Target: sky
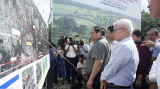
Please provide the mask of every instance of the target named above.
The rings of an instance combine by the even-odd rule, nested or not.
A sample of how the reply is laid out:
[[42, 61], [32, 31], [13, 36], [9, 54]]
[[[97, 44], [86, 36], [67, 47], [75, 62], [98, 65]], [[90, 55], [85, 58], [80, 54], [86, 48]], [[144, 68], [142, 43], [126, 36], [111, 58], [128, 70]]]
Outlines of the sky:
[[43, 19], [46, 24], [47, 25], [48, 25], [48, 21], [50, 13], [50, 0], [33, 0], [39, 11]]
[[143, 9], [147, 12], [149, 12], [148, 7], [147, 9], [148, 4], [148, 0], [141, 0], [141, 10], [143, 10]]

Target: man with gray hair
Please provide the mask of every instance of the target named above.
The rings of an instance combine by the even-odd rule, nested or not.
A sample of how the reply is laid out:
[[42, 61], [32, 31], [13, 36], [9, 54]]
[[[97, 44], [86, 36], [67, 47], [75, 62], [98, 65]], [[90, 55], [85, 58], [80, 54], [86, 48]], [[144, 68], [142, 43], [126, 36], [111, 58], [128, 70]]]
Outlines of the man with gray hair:
[[102, 73], [101, 74], [100, 83], [101, 81], [101, 89], [133, 89], [132, 85], [135, 79], [136, 75], [136, 71], [138, 64], [139, 60], [139, 56], [138, 51], [134, 42], [131, 36], [131, 35], [133, 31], [133, 27], [131, 21], [127, 19], [121, 19], [117, 21], [113, 24], [114, 26], [114, 28], [115, 40], [118, 41], [114, 46], [113, 50], [111, 52], [111, 56], [108, 63], [105, 67]]

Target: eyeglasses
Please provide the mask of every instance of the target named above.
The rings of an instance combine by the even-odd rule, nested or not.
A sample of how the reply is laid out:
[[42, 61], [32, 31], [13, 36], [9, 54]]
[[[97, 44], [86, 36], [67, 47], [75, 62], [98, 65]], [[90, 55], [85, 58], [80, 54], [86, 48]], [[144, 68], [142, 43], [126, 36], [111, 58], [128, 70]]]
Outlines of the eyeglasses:
[[114, 32], [119, 29], [123, 29], [121, 28], [116, 28], [118, 29], [114, 29]]
[[90, 34], [97, 33], [95, 32], [90, 32]]

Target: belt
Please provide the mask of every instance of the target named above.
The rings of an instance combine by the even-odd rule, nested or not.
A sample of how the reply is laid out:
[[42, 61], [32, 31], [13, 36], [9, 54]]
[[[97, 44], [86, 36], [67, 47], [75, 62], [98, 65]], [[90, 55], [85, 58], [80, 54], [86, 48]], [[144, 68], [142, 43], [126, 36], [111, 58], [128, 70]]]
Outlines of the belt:
[[115, 85], [112, 83], [108, 83], [107, 86], [109, 88], [131, 88], [131, 86], [121, 86]]

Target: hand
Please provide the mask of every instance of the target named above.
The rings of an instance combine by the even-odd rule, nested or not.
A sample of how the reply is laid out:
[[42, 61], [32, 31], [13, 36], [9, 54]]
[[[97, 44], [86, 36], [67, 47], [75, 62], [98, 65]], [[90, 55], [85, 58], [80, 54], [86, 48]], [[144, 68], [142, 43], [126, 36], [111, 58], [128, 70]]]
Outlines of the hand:
[[93, 80], [91, 80], [89, 79], [87, 83], [87, 85], [88, 89], [93, 89], [92, 84], [93, 84]]
[[141, 80], [139, 80], [137, 79], [135, 83], [136, 88], [137, 87], [141, 87], [142, 85], [142, 84]]
[[81, 46], [84, 50], [84, 46], [82, 45]]
[[81, 69], [84, 69], [84, 67], [81, 67]]
[[149, 74], [148, 76], [147, 74], [146, 79], [147, 84], [149, 84], [150, 86], [151, 83], [149, 79]]
[[85, 71], [83, 74], [83, 76], [86, 80], [87, 76], [86, 72]]
[[155, 46], [155, 43], [153, 41], [147, 40], [148, 41], [143, 41], [144, 45], [148, 46], [149, 48], [151, 46]]
[[158, 89], [157, 84], [155, 83], [151, 83], [149, 87], [149, 89]]
[[76, 72], [80, 71], [77, 69], [79, 68], [74, 69], [76, 70]]
[[101, 85], [100, 84], [100, 89], [106, 89], [107, 85], [107, 82], [103, 81], [100, 81]]

